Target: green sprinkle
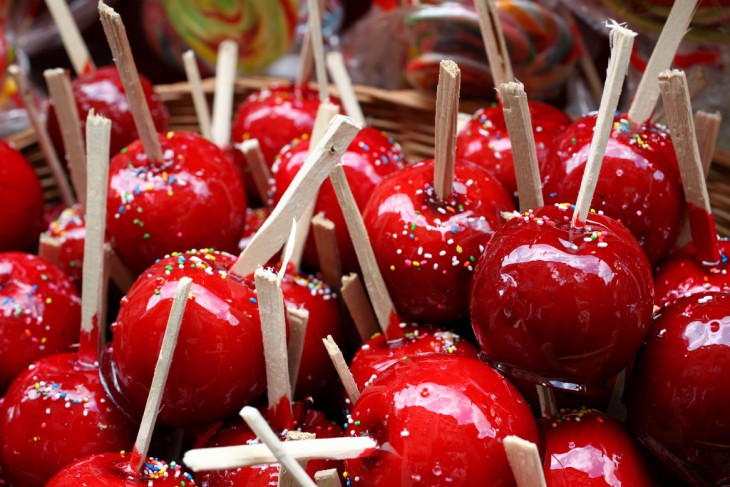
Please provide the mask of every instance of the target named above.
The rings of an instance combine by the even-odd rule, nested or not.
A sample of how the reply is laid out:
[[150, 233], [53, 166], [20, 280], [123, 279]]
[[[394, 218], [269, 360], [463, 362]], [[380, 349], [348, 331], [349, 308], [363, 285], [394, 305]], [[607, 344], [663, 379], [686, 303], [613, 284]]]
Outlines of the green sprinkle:
[[155, 290], [154, 293], [156, 295], [160, 295], [160, 291], [159, 290]]
[[45, 274], [41, 274], [41, 279], [44, 281], [46, 281], [48, 278], [49, 277]]
[[572, 144], [576, 144], [577, 141], [575, 137], [573, 137], [572, 139], [571, 137], [571, 142]]
[[359, 420], [354, 422], [355, 426], [360, 426], [361, 422]]
[[416, 229], [416, 225], [415, 223], [411, 223], [411, 231], [414, 231]]
[[149, 233], [145, 233], [144, 235], [143, 233], [143, 239], [148, 239], [150, 238], [150, 234]]

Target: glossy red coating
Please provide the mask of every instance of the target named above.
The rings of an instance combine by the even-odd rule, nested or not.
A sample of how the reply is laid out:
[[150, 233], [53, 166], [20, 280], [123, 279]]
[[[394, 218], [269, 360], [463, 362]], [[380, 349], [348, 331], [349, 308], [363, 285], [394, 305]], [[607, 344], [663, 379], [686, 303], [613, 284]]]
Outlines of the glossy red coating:
[[109, 399], [100, 381], [98, 368], [81, 366], [76, 362], [77, 354], [65, 353], [46, 357], [33, 364], [14, 381], [0, 405], [0, 462], [1, 468], [10, 484], [25, 487], [42, 487], [53, 476], [74, 460], [96, 453], [121, 450], [133, 444], [137, 422], [126, 415]]
[[513, 434], [532, 442], [537, 442], [537, 428], [529, 407], [516, 390], [500, 374], [476, 359], [440, 354], [431, 354], [404, 359], [395, 364], [364, 390], [353, 411], [347, 434], [355, 436], [369, 435], [378, 442], [380, 450], [374, 457], [346, 461], [346, 467], [353, 486], [399, 487], [404, 486], [460, 486], [506, 487], [515, 485], [502, 443], [505, 436]]
[[[363, 212], [374, 190], [384, 177], [397, 171], [403, 167], [403, 155], [400, 146], [381, 132], [371, 127], [365, 127], [357, 135], [341, 159], [348, 181], [359, 209]], [[359, 264], [349, 234], [348, 230], [331, 182], [327, 178], [320, 188], [314, 214], [321, 212], [334, 223], [340, 256], [345, 273], [359, 270]], [[305, 139], [296, 141], [283, 148], [272, 168], [274, 180], [272, 188], [272, 205], [276, 205], [306, 160], [311, 142]], [[306, 264], [315, 269], [319, 267], [314, 238], [310, 231], [303, 258]]]
[[195, 481], [192, 476], [183, 470], [181, 466], [173, 462], [169, 463], [148, 456], [141, 473], [134, 472], [129, 465], [130, 453], [117, 453], [103, 453], [84, 458], [68, 466], [49, 481], [46, 487], [179, 487], [196, 487]]
[[485, 245], [494, 231], [503, 223], [501, 212], [514, 210], [511, 198], [500, 184], [483, 168], [464, 160], [457, 160], [455, 167], [454, 192], [445, 202], [436, 196], [433, 186], [434, 162], [430, 159], [409, 167], [385, 179], [374, 191], [363, 215], [379, 266], [398, 314], [405, 320], [438, 324], [453, 323], [468, 316], [468, 297], [473, 271]]
[[[278, 485], [279, 473], [279, 464], [257, 466], [225, 470], [214, 472], [203, 472], [196, 474], [196, 478], [202, 487], [268, 487]], [[305, 403], [296, 402], [292, 405], [295, 422], [293, 430], [315, 434], [317, 438], [332, 438], [341, 437], [343, 433], [341, 428], [326, 418], [324, 414], [319, 411], [312, 409]], [[256, 436], [240, 418], [235, 418], [220, 429], [208, 442], [208, 447], [214, 447], [240, 445], [258, 443]], [[342, 471], [342, 462], [329, 460], [313, 460], [308, 462], [306, 470], [312, 478], [317, 471], [335, 468]], [[281, 440], [285, 439], [285, 432], [280, 432]]]
[[73, 343], [78, 343], [81, 317], [81, 300], [78, 292], [66, 275], [55, 266], [34, 255], [17, 252], [0, 253], [0, 395], [27, 366], [45, 356], [68, 351]]
[[[496, 105], [481, 109], [474, 113], [471, 119], [458, 134], [456, 152], [457, 158], [467, 159], [489, 170], [492, 174], [516, 200], [517, 194], [517, 186], [514, 168], [512, 149], [502, 107]], [[537, 152], [538, 162], [544, 160], [554, 139], [571, 123], [570, 118], [557, 108], [544, 103], [532, 101], [528, 102]]]
[[426, 326], [409, 325], [404, 328], [404, 340], [388, 342], [383, 334], [377, 334], [360, 347], [352, 359], [350, 368], [358, 388], [362, 390], [379, 375], [403, 358], [428, 353], [439, 353], [472, 358], [477, 358], [479, 350], [470, 343], [464, 340], [458, 335], [452, 332]]
[[720, 238], [718, 242], [722, 260], [716, 264], [705, 265], [697, 259], [695, 247], [691, 244], [673, 252], [656, 268], [654, 281], [655, 289], [655, 302], [658, 306], [662, 306], [671, 301], [678, 298], [704, 292], [717, 292], [730, 293], [730, 267], [727, 256], [730, 255], [730, 241]]
[[56, 220], [54, 220], [48, 228], [48, 233], [53, 237], [60, 241], [60, 246], [59, 259], [57, 263], [58, 267], [72, 280], [77, 289], [81, 290], [83, 269], [83, 264], [85, 233], [85, 217], [79, 205], [74, 205], [73, 207], [64, 209]]
[[653, 487], [657, 485], [653, 478], [645, 456], [634, 438], [622, 424], [607, 414], [593, 409], [582, 409], [571, 411], [563, 411], [555, 417], [542, 418], [537, 421], [544, 449], [544, 472], [548, 487]]
[[18, 251], [29, 250], [36, 245], [43, 226], [44, 199], [40, 183], [30, 164], [21, 153], [5, 141], [0, 140], [0, 209], [0, 251]]
[[[130, 109], [128, 100], [121, 80], [115, 66], [106, 66], [87, 74], [82, 75], [72, 81], [72, 88], [80, 120], [81, 131], [84, 138], [86, 133], [85, 126], [89, 111], [93, 109], [96, 114], [105, 116], [112, 121], [110, 153], [115, 156], [121, 149], [139, 138]], [[154, 91], [152, 84], [142, 75], [141, 81], [145, 99], [150, 110], [156, 129], [161, 132], [167, 130], [169, 115], [163, 102]], [[59, 154], [65, 153], [60, 129], [52, 102], [49, 106], [48, 121], [48, 129], [56, 149]]]
[[246, 196], [229, 155], [210, 142], [196, 134], [180, 132], [171, 132], [158, 135], [165, 156], [163, 163], [153, 164], [147, 159], [140, 141], [133, 142], [111, 161], [109, 190], [107, 198], [107, 231], [112, 246], [117, 254], [132, 271], [139, 273], [170, 252], [207, 247], [236, 253], [245, 223]]
[[111, 363], [115, 385], [140, 413], [144, 408], [176, 287], [182, 276], [189, 276], [193, 282], [163, 397], [158, 422], [169, 426], [184, 427], [211, 423], [238, 411], [241, 407], [261, 394], [266, 386], [261, 329], [254, 287], [247, 282], [227, 273], [227, 269], [234, 263], [235, 257], [219, 252], [202, 250], [185, 252], [164, 258], [144, 272], [123, 299], [116, 322], [112, 326], [113, 335]]
[[680, 475], [690, 484], [698, 486], [721, 486], [730, 484], [730, 381], [730, 296], [718, 293], [702, 293], [680, 299], [662, 309], [657, 313], [646, 345], [638, 356], [628, 396], [629, 419], [638, 438], [665, 467]]
[[[674, 149], [667, 130], [650, 122], [640, 126], [630, 124], [625, 114], [616, 115], [592, 203], [592, 208], [622, 222], [636, 238], [653, 266], [671, 250], [681, 227], [685, 201]], [[555, 141], [547, 158], [540, 168], [544, 184], [543, 191], [546, 203], [563, 203], [576, 201], [588, 156], [596, 119], [596, 114], [590, 114], [573, 123]]]
[[603, 384], [627, 365], [634, 356], [649, 330], [653, 304], [653, 285], [649, 263], [633, 236], [615, 220], [601, 214], [589, 214], [585, 228], [575, 230], [571, 225], [573, 211], [569, 205], [541, 207], [508, 221], [491, 239], [476, 269], [471, 296], [471, 315], [474, 332], [489, 362], [510, 374], [525, 375], [553, 382], [554, 387], [573, 387], [560, 382], [580, 385]]

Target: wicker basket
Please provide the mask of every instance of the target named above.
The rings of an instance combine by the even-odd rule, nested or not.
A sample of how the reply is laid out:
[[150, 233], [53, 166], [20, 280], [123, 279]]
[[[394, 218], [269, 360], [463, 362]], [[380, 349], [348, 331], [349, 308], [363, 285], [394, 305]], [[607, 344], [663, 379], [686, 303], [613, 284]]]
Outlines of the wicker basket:
[[[357, 85], [355, 89], [369, 124], [387, 133], [401, 144], [409, 161], [433, 157], [434, 121], [435, 98], [413, 90], [392, 91]], [[708, 181], [708, 187], [718, 232], [725, 236], [730, 236], [730, 150], [718, 148]], [[198, 131], [198, 126], [188, 84], [157, 85], [156, 90], [170, 111], [170, 125], [173, 130]], [[57, 200], [60, 195], [31, 130], [26, 130], [10, 138], [32, 163], [41, 181], [47, 202]], [[252, 92], [282, 80], [260, 77], [237, 79], [235, 93], [235, 105], [239, 104]], [[487, 102], [483, 100], [461, 100], [460, 111], [471, 114]], [[203, 87], [211, 102], [214, 89], [214, 79], [203, 81]], [[336, 88], [332, 87], [332, 92], [336, 94]]]

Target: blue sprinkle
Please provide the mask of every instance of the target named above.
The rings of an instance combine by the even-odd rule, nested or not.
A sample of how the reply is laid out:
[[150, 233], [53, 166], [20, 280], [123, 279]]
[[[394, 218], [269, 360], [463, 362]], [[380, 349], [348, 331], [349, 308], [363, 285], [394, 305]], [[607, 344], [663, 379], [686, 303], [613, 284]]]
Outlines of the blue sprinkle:
[[457, 232], [457, 228], [456, 226], [452, 226], [451, 229], [451, 233], [454, 234]]
[[135, 195], [139, 195], [140, 194], [140, 190], [139, 186], [135, 186], [135, 187], [134, 191]]
[[175, 179], [174, 175], [170, 175], [168, 179], [168, 183], [171, 184], [173, 183]]
[[250, 300], [251, 303], [253, 304], [257, 304], [257, 302], [256, 298], [251, 297]]
[[409, 237], [410, 239], [414, 239], [414, 237], [415, 239], [414, 234], [410, 234]]
[[125, 207], [123, 205], [119, 207], [118, 211], [119, 213], [123, 213], [125, 211]]

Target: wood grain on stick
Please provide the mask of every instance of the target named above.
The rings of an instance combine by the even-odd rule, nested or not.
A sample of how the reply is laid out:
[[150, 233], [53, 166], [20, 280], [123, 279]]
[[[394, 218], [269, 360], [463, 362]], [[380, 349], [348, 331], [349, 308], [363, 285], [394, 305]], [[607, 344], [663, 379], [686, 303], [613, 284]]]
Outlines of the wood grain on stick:
[[323, 8], [320, 3], [320, 0], [307, 0], [308, 14], [308, 29], [310, 36], [314, 62], [314, 66], [317, 77], [317, 83], [319, 94], [320, 102], [330, 102], [329, 89], [324, 52], [324, 46], [322, 32], [322, 18]]
[[238, 145], [239, 150], [242, 152], [247, 165], [250, 169], [257, 192], [262, 202], [266, 203], [269, 198], [268, 191], [269, 193], [270, 182], [272, 177], [270, 169], [267, 164], [259, 143], [258, 139], [250, 139], [244, 141]]
[[434, 188], [439, 199], [444, 200], [450, 197], [453, 190], [454, 168], [456, 157], [456, 137], [461, 74], [459, 68], [453, 61], [445, 60], [440, 62], [439, 78], [437, 90], [435, 130]]
[[[280, 466], [279, 479], [278, 487], [298, 487], [299, 485], [296, 478], [289, 474], [289, 472], [282, 466]], [[313, 439], [317, 436], [313, 433], [311, 433], [296, 431], [288, 431], [286, 434], [285, 441], [297, 441]], [[296, 460], [302, 468], [306, 470], [308, 460]]]
[[53, 236], [47, 231], [40, 234], [39, 243], [38, 256], [47, 261], [55, 265], [58, 265], [60, 261], [60, 256], [62, 244], [61, 240]]
[[517, 487], [546, 487], [546, 482], [542, 468], [542, 464], [537, 446], [533, 443], [520, 438], [516, 436], [511, 435], [502, 440], [511, 469], [515, 478]]
[[315, 473], [314, 477], [318, 487], [342, 487], [342, 485], [339, 477], [339, 473], [337, 469], [331, 469], [327, 470], [321, 470]]
[[[312, 41], [312, 34], [308, 23], [307, 25], [307, 29], [304, 35], [300, 56], [298, 69], [296, 79], [296, 86], [303, 86], [311, 80], [314, 63], [314, 57]], [[319, 0], [319, 13], [321, 15], [325, 8], [327, 0]]]
[[495, 0], [475, 0], [475, 6], [477, 11], [479, 24], [482, 37], [485, 47], [489, 65], [495, 87], [514, 80], [514, 74], [508, 50], [496, 5]]
[[365, 127], [366, 123], [360, 103], [355, 92], [342, 55], [340, 52], [334, 51], [327, 54], [326, 61], [329, 73], [338, 90], [338, 94], [341, 102], [344, 108], [345, 113], [357, 123]]
[[306, 333], [309, 317], [309, 310], [302, 308], [287, 308], [287, 315], [289, 326], [289, 340], [287, 349], [288, 355], [288, 367], [291, 386], [291, 396], [294, 397], [296, 389], [304, 346]]
[[320, 269], [324, 282], [328, 284], [332, 290], [338, 292], [341, 286], [342, 272], [342, 268], [336, 236], [335, 229], [335, 224], [320, 212], [312, 218], [311, 223], [316, 246]]
[[201, 134], [206, 139], [212, 141], [211, 124], [211, 117], [208, 102], [202, 87], [201, 77], [195, 55], [192, 50], [187, 50], [182, 57], [187, 80], [190, 87], [191, 95], [197, 118]]
[[234, 97], [234, 87], [237, 67], [238, 53], [238, 44], [231, 40], [226, 40], [220, 43], [218, 50], [216, 70], [216, 84], [213, 103], [213, 112], [211, 126], [211, 133], [212, 141], [221, 148], [227, 148], [230, 141]]
[[79, 76], [90, 72], [96, 69], [87, 47], [66, 0], [44, 0], [59, 32], [62, 42], [76, 74]]
[[722, 120], [720, 112], [710, 113], [700, 110], [696, 112], [694, 122], [701, 162], [704, 176], [708, 175], [714, 156]]
[[355, 273], [351, 273], [342, 277], [341, 293], [346, 306], [354, 322], [359, 335], [363, 343], [367, 342], [373, 335], [381, 331], [378, 322], [371, 304], [366, 293], [359, 275]]
[[339, 347], [330, 334], [324, 339], [322, 340], [327, 350], [329, 356], [345, 389], [347, 395], [353, 407], [356, 403], [360, 396], [360, 392], [349, 368]]

